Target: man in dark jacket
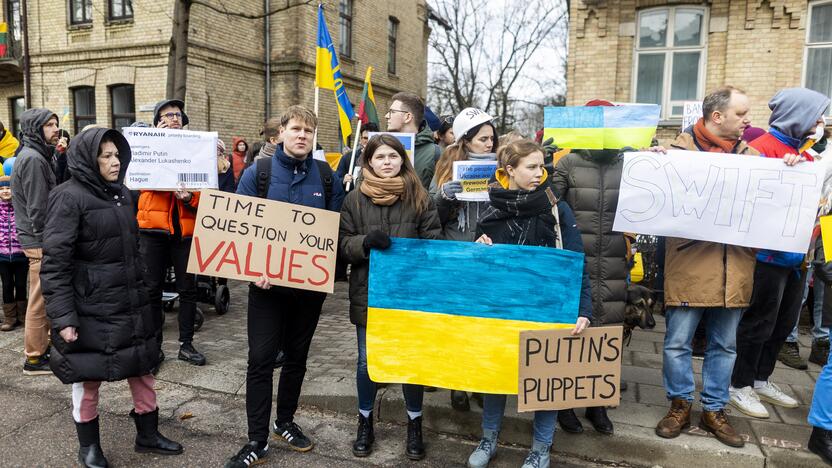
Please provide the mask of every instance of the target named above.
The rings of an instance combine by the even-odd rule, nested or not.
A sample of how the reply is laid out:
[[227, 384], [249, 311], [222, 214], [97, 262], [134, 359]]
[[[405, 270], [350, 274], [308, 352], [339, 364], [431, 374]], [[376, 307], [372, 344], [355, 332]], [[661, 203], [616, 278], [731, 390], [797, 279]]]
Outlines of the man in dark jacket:
[[434, 175], [435, 165], [435, 156], [438, 150], [433, 138], [433, 133], [424, 120], [425, 112], [424, 101], [418, 96], [412, 93], [401, 92], [394, 95], [389, 109], [386, 115], [387, 121], [387, 131], [392, 132], [415, 133], [414, 165], [421, 182], [425, 189], [429, 190], [431, 181]]
[[[248, 443], [225, 464], [226, 468], [244, 468], [268, 455], [269, 420], [272, 404], [274, 363], [280, 346], [286, 355], [279, 379], [277, 398], [277, 418], [271, 430], [294, 450], [304, 452], [312, 449], [312, 443], [293, 420], [306, 370], [306, 362], [311, 341], [315, 331], [326, 294], [281, 286], [271, 287], [265, 278], [250, 286], [248, 302], [248, 341], [249, 349], [246, 382], [246, 409], [248, 420]], [[277, 144], [266, 170], [259, 161], [244, 171], [236, 192], [241, 195], [258, 196], [264, 191], [267, 199], [338, 212], [344, 199], [343, 188], [336, 175], [330, 173], [331, 180], [328, 185], [321, 173], [323, 169], [312, 157], [312, 142], [317, 123], [317, 117], [305, 107], [295, 105], [290, 107], [280, 119], [281, 143]], [[262, 177], [269, 185], [258, 191], [258, 180]]]
[[43, 232], [46, 221], [47, 205], [49, 193], [56, 185], [55, 173], [51, 163], [54, 146], [59, 140], [58, 118], [56, 114], [44, 108], [35, 108], [25, 111], [21, 116], [21, 136], [23, 147], [19, 152], [11, 180], [16, 227], [19, 241], [29, 262], [29, 301], [25, 322], [24, 349], [26, 360], [24, 364], [23, 373], [27, 375], [39, 375], [52, 373], [49, 368], [48, 347], [49, 324], [46, 316], [45, 305], [42, 293], [40, 275], [42, 254]]

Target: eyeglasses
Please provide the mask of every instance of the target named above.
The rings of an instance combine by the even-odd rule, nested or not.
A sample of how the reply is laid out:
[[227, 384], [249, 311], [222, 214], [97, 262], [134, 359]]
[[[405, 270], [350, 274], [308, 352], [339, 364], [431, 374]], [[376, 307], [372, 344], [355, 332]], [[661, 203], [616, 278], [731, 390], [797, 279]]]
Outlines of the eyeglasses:
[[161, 117], [163, 117], [169, 120], [173, 120], [175, 117], [177, 120], [181, 120], [183, 114], [180, 112], [167, 112], [169, 113], [162, 114]]
[[409, 111], [396, 109], [390, 108], [388, 112], [388, 114], [391, 114], [395, 112], [407, 113], [411, 113]]
[[452, 125], [455, 117], [452, 115], [446, 115], [441, 118], [442, 120], [440, 121], [444, 124], [448, 125]]

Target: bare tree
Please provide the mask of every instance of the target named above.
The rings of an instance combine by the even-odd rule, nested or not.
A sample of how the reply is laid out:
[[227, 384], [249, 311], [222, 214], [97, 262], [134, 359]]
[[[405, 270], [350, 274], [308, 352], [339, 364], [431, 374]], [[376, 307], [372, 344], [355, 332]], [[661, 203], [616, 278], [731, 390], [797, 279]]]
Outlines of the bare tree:
[[480, 0], [433, 0], [435, 15], [443, 19], [448, 27], [436, 28], [430, 40], [431, 51], [429, 88], [429, 100], [433, 108], [445, 113], [455, 113], [468, 106], [478, 107], [495, 116], [498, 131], [505, 131], [516, 124], [515, 105], [533, 95], [535, 102], [546, 103], [562, 95], [563, 67], [561, 50], [565, 50], [567, 33], [567, 9], [565, 0], [492, 1]]

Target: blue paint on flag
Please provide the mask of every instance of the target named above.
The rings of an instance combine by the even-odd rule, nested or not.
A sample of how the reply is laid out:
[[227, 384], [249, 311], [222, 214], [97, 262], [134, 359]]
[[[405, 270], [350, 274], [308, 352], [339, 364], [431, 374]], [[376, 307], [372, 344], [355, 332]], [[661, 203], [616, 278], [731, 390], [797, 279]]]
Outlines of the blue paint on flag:
[[578, 107], [546, 107], [544, 110], [544, 128], [604, 128], [604, 118], [603, 107], [586, 107], [580, 106]]
[[647, 104], [643, 105], [627, 105], [611, 107], [603, 107], [604, 111], [604, 122], [606, 128], [632, 128], [637, 127], [641, 128], [646, 127], [655, 128], [658, 124], [660, 113], [660, 106], [652, 104]]

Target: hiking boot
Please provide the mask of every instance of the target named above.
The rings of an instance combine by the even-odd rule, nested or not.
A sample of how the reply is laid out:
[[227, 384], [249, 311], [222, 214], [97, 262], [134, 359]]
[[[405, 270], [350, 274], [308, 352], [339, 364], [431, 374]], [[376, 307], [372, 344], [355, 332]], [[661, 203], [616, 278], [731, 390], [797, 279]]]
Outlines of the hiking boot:
[[775, 384], [767, 381], [763, 387], [753, 389], [760, 399], [769, 403], [787, 408], [797, 408], [799, 405], [798, 401], [786, 394]]
[[158, 430], [158, 408], [152, 412], [143, 414], [137, 414], [134, 409], [129, 413], [130, 417], [134, 420], [137, 432], [135, 441], [134, 450], [139, 453], [153, 453], [161, 455], [178, 455], [182, 453], [183, 449], [182, 445], [166, 438]]
[[470, 411], [470, 404], [468, 395], [466, 392], [457, 390], [451, 390], [451, 404], [453, 409], [459, 411], [465, 412]]
[[607, 415], [607, 411], [605, 406], [601, 406], [597, 407], [592, 407], [586, 408], [585, 416], [591, 423], [596, 432], [606, 435], [612, 435], [614, 431], [613, 423], [610, 420]]
[[374, 442], [374, 434], [372, 412], [367, 418], [360, 414], [359, 415], [359, 421], [356, 439], [352, 447], [352, 452], [355, 457], [368, 457], [372, 452], [372, 446]]
[[422, 435], [422, 416], [408, 420], [406, 447], [406, 457], [411, 460], [422, 460], [425, 456], [425, 448]]
[[3, 310], [3, 321], [1, 326], [0, 324], [0, 331], [12, 331], [20, 325], [20, 321], [18, 320], [17, 307], [16, 302], [11, 304], [3, 304], [2, 308]]
[[178, 355], [178, 359], [182, 360], [191, 364], [198, 366], [202, 366], [206, 364], [206, 360], [203, 354], [197, 351], [190, 342], [181, 344]]
[[107, 468], [109, 465], [102, 451], [100, 442], [99, 421], [98, 416], [91, 421], [84, 423], [75, 423], [79, 444], [78, 460], [84, 468]]
[[665, 438], [674, 438], [679, 436], [682, 430], [690, 426], [691, 402], [680, 398], [672, 399], [671, 407], [666, 415], [657, 425], [654, 432], [659, 436]]
[[557, 419], [560, 426], [565, 432], [576, 434], [583, 432], [582, 424], [575, 414], [573, 409], [558, 410]]
[[730, 404], [746, 415], [758, 418], [765, 419], [770, 417], [768, 411], [761, 402], [757, 392], [750, 386], [737, 389], [733, 387], [729, 387], [730, 399]]
[[548, 468], [550, 464], [550, 445], [542, 442], [534, 441], [532, 447], [521, 468]]
[[306, 452], [313, 448], [313, 444], [309, 438], [304, 434], [298, 425], [293, 422], [278, 424], [276, 420], [273, 424], [273, 431], [275, 435], [286, 442], [293, 451]]
[[490, 461], [496, 456], [498, 431], [484, 431], [483, 436], [476, 449], [470, 454], [467, 464], [468, 468], [486, 468]]
[[808, 368], [807, 361], [802, 358], [799, 353], [798, 343], [784, 342], [778, 354], [778, 360], [789, 367], [801, 370], [804, 370]]
[[827, 364], [830, 347], [830, 342], [828, 338], [822, 338], [814, 341], [811, 348], [811, 352], [808, 361], [823, 367]]
[[808, 449], [823, 459], [827, 464], [832, 465], [832, 431], [823, 429], [818, 427], [814, 427], [808, 443]]
[[703, 411], [699, 423], [699, 428], [712, 434], [721, 442], [726, 445], [739, 448], [744, 446], [744, 440], [735, 430], [731, 425], [728, 420], [724, 410], [717, 411]]
[[23, 374], [28, 376], [43, 375], [48, 375], [52, 374], [49, 364], [49, 360], [47, 355], [43, 355], [38, 357], [30, 357], [26, 358], [23, 368]]
[[267, 442], [262, 442], [250, 441], [239, 450], [237, 454], [233, 456], [225, 463], [224, 468], [247, 468], [253, 465], [258, 465], [266, 462], [266, 457], [268, 454], [269, 447]]

